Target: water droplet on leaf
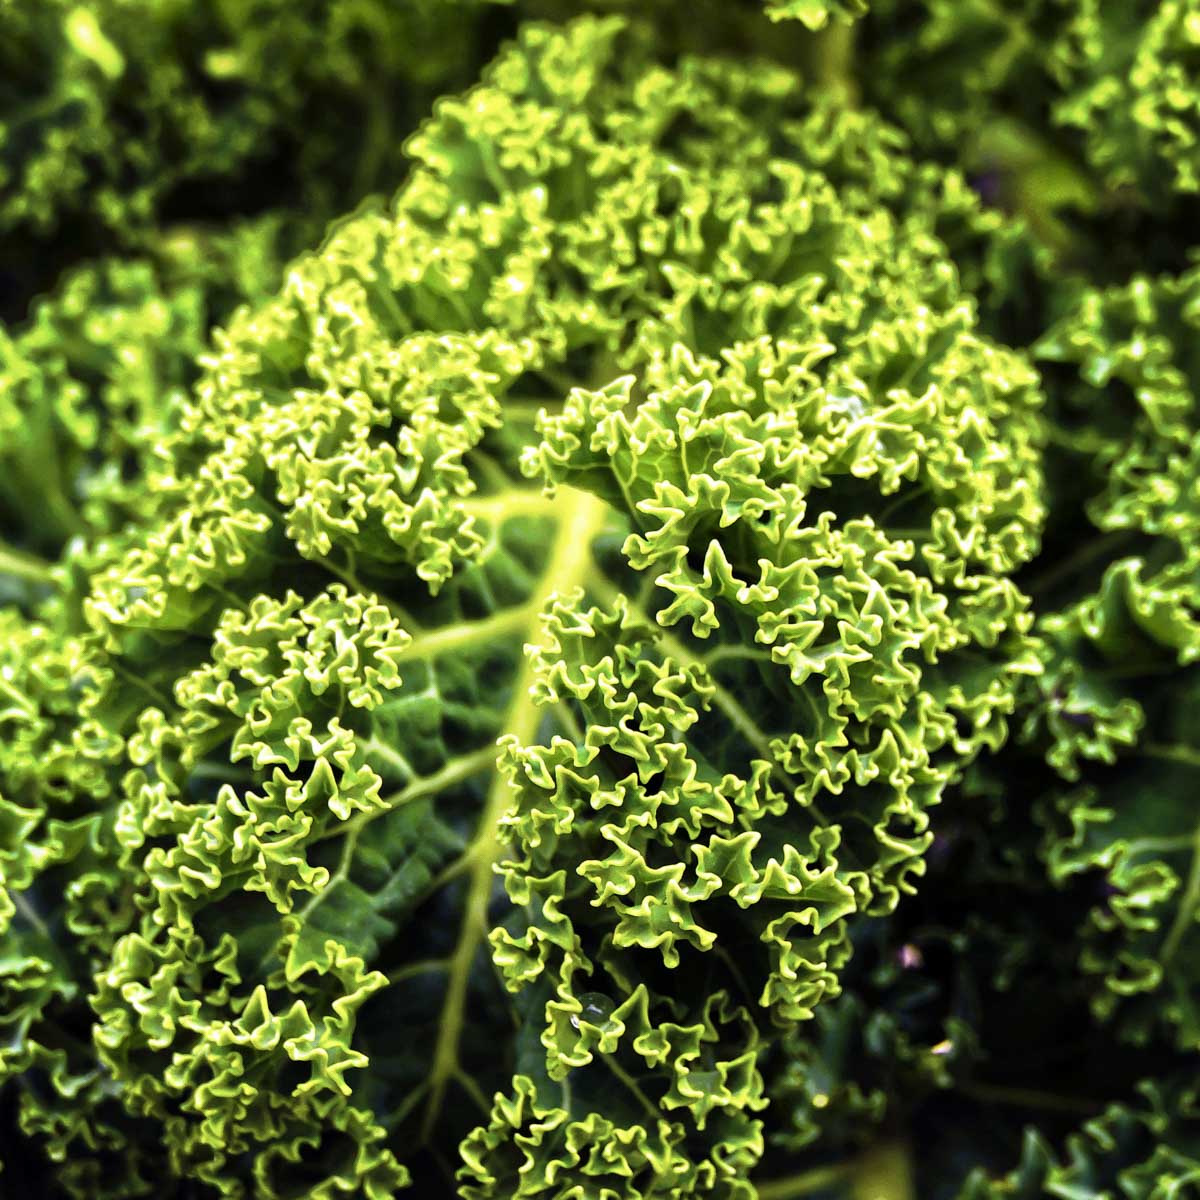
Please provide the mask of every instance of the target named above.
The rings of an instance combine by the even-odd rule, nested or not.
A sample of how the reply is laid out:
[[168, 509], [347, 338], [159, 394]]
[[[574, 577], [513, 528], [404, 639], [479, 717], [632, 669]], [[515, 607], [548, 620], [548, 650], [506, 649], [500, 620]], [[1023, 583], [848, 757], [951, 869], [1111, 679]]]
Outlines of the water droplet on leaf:
[[612, 999], [603, 993], [583, 993], [578, 998], [582, 1011], [578, 1014], [572, 1014], [570, 1020], [573, 1027], [578, 1030], [584, 1022], [605, 1032], [614, 1024], [610, 1019], [614, 1007]]

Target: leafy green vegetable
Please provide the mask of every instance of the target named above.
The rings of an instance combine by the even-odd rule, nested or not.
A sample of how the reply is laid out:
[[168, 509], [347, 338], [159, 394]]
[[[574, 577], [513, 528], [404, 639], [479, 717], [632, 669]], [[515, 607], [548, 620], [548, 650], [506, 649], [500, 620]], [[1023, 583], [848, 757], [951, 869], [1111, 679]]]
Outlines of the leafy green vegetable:
[[145, 509], [148, 491], [165, 485], [156, 478], [170, 469], [162, 449], [198, 375], [195, 359], [205, 350], [209, 330], [240, 302], [266, 297], [277, 287], [290, 244], [303, 235], [280, 216], [270, 216], [220, 234], [179, 229], [163, 240], [156, 255], [89, 262], [68, 274], [53, 294], [39, 300], [29, 320], [9, 332], [0, 329], [0, 529], [9, 542], [55, 558], [69, 539], [113, 532]]
[[1025, 1197], [1123, 1194], [1129, 1196], [1166, 1197], [1186, 1195], [1200, 1176], [1200, 1159], [1196, 1158], [1197, 1120], [1194, 1091], [1177, 1086], [1162, 1088], [1146, 1084], [1135, 1105], [1112, 1107], [1069, 1139], [1065, 1161], [1060, 1161], [1035, 1134], [1027, 1138], [1019, 1168], [998, 1183], [974, 1175], [962, 1193], [963, 1200], [986, 1200], [991, 1197]]
[[[0, 2], [0, 288], [0, 803], [0, 1141], [6, 1189], [77, 1200], [459, 1196], [467, 1200], [1183, 1198], [1200, 1182], [1193, 1059], [1200, 1046], [1200, 839], [1195, 810], [1200, 691], [1200, 283], [1186, 206], [1195, 189], [1196, 15], [1184, 0], [1114, 6], [1088, 0], [648, 5], [633, 19], [556, 0], [172, 4]], [[518, 31], [473, 88], [481, 53]]]
[[[261, 170], [285, 163], [294, 186], [326, 185], [342, 154], [337, 135], [356, 120], [374, 122], [363, 149], [377, 161], [355, 164], [370, 185], [389, 151], [388, 121], [427, 85], [451, 80], [469, 57], [449, 36], [472, 6], [473, 0], [413, 0], [403, 5], [356, 0], [297, 5], [271, 0], [225, 0], [206, 6], [174, 0], [9, 0], [0, 9], [0, 151], [0, 229], [20, 226], [44, 228], [83, 210], [125, 236], [156, 218], [176, 187], [198, 180], [239, 179], [249, 165]], [[317, 125], [305, 122], [313, 112], [322, 114]]]
[[1131, 0], [1127, 3], [1074, 0], [877, 0], [861, 24], [859, 41], [865, 48], [859, 79], [864, 97], [904, 128], [922, 151], [964, 167], [996, 202], [1022, 215], [1038, 237], [1082, 274], [1107, 283], [1122, 282], [1152, 261], [1158, 270], [1177, 270], [1191, 237], [1186, 227], [1200, 167], [1200, 60], [1197, 56], [1200, 10], [1193, 0]]
[[[176, 437], [177, 482], [163, 518], [96, 576], [84, 608], [115, 674], [94, 704], [137, 692], [124, 729], [130, 765], [109, 818], [109, 847], [140, 911], [96, 975], [97, 1048], [133, 1112], [162, 1122], [171, 1169], [229, 1189], [251, 1162], [260, 1186], [279, 1192], [298, 1149], [338, 1136], [352, 1151], [304, 1156], [314, 1189], [391, 1187], [403, 1178], [372, 1111], [392, 1110], [429, 1138], [454, 1094], [478, 1095], [462, 1030], [475, 993], [497, 859], [514, 909], [494, 938], [497, 967], [534, 1042], [513, 1061], [557, 1104], [567, 1083], [610, 1122], [613, 1155], [648, 1106], [662, 1138], [645, 1151], [685, 1164], [709, 1138], [714, 1162], [681, 1187], [733, 1186], [758, 1157], [756, 1045], [836, 991], [849, 913], [889, 910], [920, 873], [929, 809], [963, 760], [1002, 737], [1015, 672], [1035, 671], [1024, 601], [1005, 576], [1033, 553], [1038, 523], [1035, 379], [1026, 364], [978, 338], [935, 242], [877, 210], [844, 207], [818, 172], [753, 136], [752, 112], [788, 82], [698, 61], [664, 72], [613, 23], [582, 23], [560, 36], [533, 30], [463, 102], [447, 102], [411, 146], [420, 167], [391, 214], [369, 211], [334, 230], [320, 255], [294, 264], [279, 298], [238, 314], [214, 347]], [[427, 1062], [417, 1050], [358, 1085], [387, 1031], [373, 994], [422, 968], [433, 975], [442, 1012]], [[419, 927], [449, 882], [451, 941]], [[1002, 446], [995, 419], [1019, 404], [1031, 414]], [[702, 114], [695, 133], [677, 136], [671, 112]], [[733, 968], [728, 947], [761, 947]]]

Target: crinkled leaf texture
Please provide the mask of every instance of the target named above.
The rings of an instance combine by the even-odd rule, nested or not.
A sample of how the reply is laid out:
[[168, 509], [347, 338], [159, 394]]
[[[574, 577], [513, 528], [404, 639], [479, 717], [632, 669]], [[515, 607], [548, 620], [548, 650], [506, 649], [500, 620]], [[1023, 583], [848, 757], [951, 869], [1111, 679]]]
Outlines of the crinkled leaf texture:
[[1028, 1131], [1019, 1167], [1002, 1179], [988, 1179], [981, 1171], [972, 1176], [961, 1193], [960, 1200], [990, 1200], [1006, 1197], [1028, 1200], [1047, 1196], [1073, 1200], [1077, 1197], [1123, 1196], [1159, 1200], [1171, 1200], [1191, 1194], [1200, 1175], [1200, 1116], [1193, 1083], [1175, 1079], [1161, 1084], [1145, 1084], [1130, 1104], [1113, 1105], [1069, 1138], [1065, 1155], [1059, 1156], [1033, 1130]]
[[162, 238], [152, 254], [95, 261], [68, 272], [53, 292], [37, 300], [28, 320], [0, 333], [0, 535], [10, 544], [57, 558], [72, 539], [81, 544], [117, 532], [129, 521], [145, 517], [160, 493], [171, 488], [171, 462], [164, 449], [199, 372], [196, 360], [206, 347], [210, 330], [243, 301], [260, 302], [276, 291], [286, 261], [308, 235], [307, 222], [274, 212], [215, 233], [180, 229]]
[[[1054, 245], [1091, 278], [1108, 278], [1113, 253], [1135, 268], [1146, 260], [1146, 237], [1129, 234], [1128, 219], [1139, 207], [1156, 216], [1143, 225], [1148, 235], [1168, 212], [1184, 217], [1200, 182], [1200, 4], [1195, 0], [1000, 0], [962, 3], [957, 0], [874, 0], [862, 22], [867, 50], [859, 75], [867, 98], [913, 136], [921, 150], [968, 165], [994, 199], [1030, 216], [1034, 234]], [[1102, 213], [1096, 239], [1084, 242], [1089, 222], [1080, 215]], [[1170, 241], [1172, 262], [1191, 235], [1182, 232]]]
[[[182, 184], [229, 189], [218, 203], [247, 202], [264, 173], [281, 175], [280, 201], [298, 187], [310, 205], [327, 203], [330, 186], [340, 190], [359, 172], [358, 195], [374, 182], [391, 132], [385, 124], [376, 129], [382, 143], [346, 136], [371, 119], [376, 101], [385, 99], [402, 132], [411, 128], [434, 86], [469, 80], [475, 54], [474, 0], [410, 0], [400, 5], [373, 0], [258, 0], [198, 5], [172, 0], [8, 0], [0, 9], [0, 76], [6, 81], [0, 120], [0, 230], [45, 233], [75, 217], [128, 245], [172, 208], [173, 192]], [[362, 146], [363, 158], [346, 153], [347, 145]]]
[[1192, 347], [1200, 317], [1200, 273], [1193, 267], [1179, 276], [1139, 277], [1120, 287], [1087, 290], [1037, 344], [1037, 354], [1064, 371], [1049, 414], [1055, 448], [1049, 463], [1061, 499], [1056, 511], [1071, 513], [1075, 495], [1083, 498], [1074, 551], [1042, 578], [1044, 672], [1024, 716], [1025, 743], [1043, 756], [1057, 777], [1046, 781], [1035, 812], [1046, 876], [1060, 890], [1101, 881], [1075, 933], [1076, 967], [1090, 983], [1093, 1010], [1121, 1039], [1143, 1047], [1163, 1036], [1187, 1052], [1200, 1047], [1197, 914], [1200, 906], [1200, 833], [1194, 803], [1200, 743], [1195, 707], [1200, 683], [1197, 587], [1200, 580], [1200, 495], [1196, 487], [1198, 456], [1197, 387], [1200, 382]]
[[[852, 185], [840, 192], [812, 162], [803, 123], [770, 120], [799, 106], [788, 73], [691, 59], [668, 71], [622, 22], [585, 19], [559, 30], [530, 26], [472, 93], [446, 101], [410, 144], [415, 172], [389, 208], [370, 207], [333, 228], [320, 251], [293, 264], [277, 297], [239, 313], [215, 342], [169, 440], [173, 486], [146, 531], [113, 547], [85, 597], [86, 712], [104, 712], [117, 762], [101, 756], [92, 851], [115, 883], [68, 986], [90, 991], [101, 1093], [154, 1131], [148, 1171], [227, 1197], [388, 1197], [410, 1180], [436, 1195], [459, 1138], [458, 1183], [467, 1197], [749, 1196], [763, 1140], [762, 1051], [838, 994], [852, 917], [888, 915], [923, 875], [931, 810], [972, 757], [1003, 742], [1019, 679], [1040, 671], [1026, 600], [1010, 576], [1036, 552], [1041, 521], [1039, 383], [1027, 361], [980, 336], [943, 247], [925, 222], [899, 218]], [[78, 1196], [101, 1194], [99, 1114], [61, 1179]], [[34, 780], [16, 819], [51, 826], [52, 797]], [[60, 1018], [42, 1005], [23, 1028], [21, 1045], [48, 1044]], [[15, 891], [34, 912], [56, 894], [20, 866]], [[36, 1103], [25, 1132], [46, 1138]]]

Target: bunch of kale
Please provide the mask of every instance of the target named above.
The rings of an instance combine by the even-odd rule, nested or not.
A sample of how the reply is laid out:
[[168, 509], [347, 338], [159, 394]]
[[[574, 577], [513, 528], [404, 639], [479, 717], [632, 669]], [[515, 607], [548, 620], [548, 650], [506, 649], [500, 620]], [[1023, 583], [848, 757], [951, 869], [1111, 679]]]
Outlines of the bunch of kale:
[[463, 1196], [467, 1199], [1177, 1197], [1200, 1193], [1200, 809], [1200, 277], [1190, 219], [1200, 187], [1200, 4], [1195, 0], [871, 0], [673, 4], [347, 0], [0, 0], [0, 1180], [4, 1195], [122, 1198]]

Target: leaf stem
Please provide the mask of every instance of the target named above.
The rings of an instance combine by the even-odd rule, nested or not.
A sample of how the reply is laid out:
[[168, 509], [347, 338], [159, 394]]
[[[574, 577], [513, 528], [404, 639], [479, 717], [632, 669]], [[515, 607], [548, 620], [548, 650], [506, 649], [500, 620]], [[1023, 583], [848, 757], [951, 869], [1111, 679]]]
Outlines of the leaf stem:
[[1165, 968], [1173, 958], [1195, 917], [1197, 904], [1200, 903], [1200, 823], [1194, 832], [1192, 863], [1184, 893], [1181, 899], [1179, 909], [1163, 944], [1159, 959], [1160, 964]]
[[[459, 1044], [464, 1024], [470, 971], [478, 949], [487, 932], [487, 912], [492, 892], [494, 869], [501, 847], [499, 824], [512, 799], [512, 786], [508, 777], [497, 771], [478, 825], [478, 835], [470, 851], [471, 862], [461, 927], [451, 958], [448, 981], [428, 1083], [429, 1098], [422, 1124], [422, 1137], [427, 1143], [440, 1113], [447, 1085], [460, 1070]], [[553, 595], [571, 591], [583, 582], [590, 566], [592, 541], [608, 517], [605, 504], [586, 492], [562, 491], [561, 519], [538, 593], [516, 612], [520, 612], [531, 637], [539, 614]], [[527, 653], [515, 683], [503, 728], [505, 736], [514, 739], [519, 746], [534, 741], [542, 714], [533, 695], [533, 665]], [[504, 632], [510, 635], [522, 627], [506, 612]]]
[[656, 1122], [662, 1119], [662, 1113], [658, 1108], [645, 1094], [641, 1088], [633, 1078], [616, 1060], [612, 1055], [600, 1053], [599, 1057], [614, 1075], [638, 1102], [652, 1120]]
[[7, 575], [48, 586], [53, 583], [53, 564], [27, 552], [0, 543], [0, 574]]
[[1030, 596], [1042, 592], [1076, 573], [1093, 560], [1110, 553], [1123, 542], [1129, 540], [1135, 531], [1128, 529], [1114, 530], [1086, 542], [1074, 552], [1059, 560], [1029, 582], [1024, 589]]
[[9, 893], [15, 908], [27, 922], [48, 940], [52, 940], [52, 936], [47, 925], [30, 901], [26, 897], [23, 892], [15, 891]]
[[854, 68], [856, 33], [855, 26], [846, 21], [834, 20], [814, 37], [814, 50], [809, 67], [816, 85], [828, 95], [852, 110], [860, 105], [861, 95]]
[[136, 673], [122, 666], [118, 659], [111, 657], [107, 664], [113, 671], [129, 683], [151, 697], [164, 714], [169, 713], [173, 706], [172, 701], [169, 697]]
[[503, 492], [480, 496], [472, 495], [458, 502], [465, 515], [486, 519], [494, 524], [519, 516], [553, 516], [559, 506], [555, 498], [547, 495], [541, 489], [529, 488], [525, 489], [510, 489]]
[[994, 1103], [1084, 1115], [1097, 1115], [1101, 1110], [1101, 1106], [1080, 1097], [1061, 1096], [1036, 1090], [977, 1082], [956, 1086], [953, 1091], [966, 1097], [986, 1103]]
[[368, 757], [368, 761], [373, 757], [393, 768], [401, 778], [402, 783], [406, 784], [416, 778], [417, 774], [407, 759], [394, 747], [383, 741], [373, 733], [370, 737], [360, 740], [360, 747]]
[[1200, 768], [1200, 751], [1194, 750], [1187, 746], [1152, 743], [1148, 743], [1139, 747], [1136, 752], [1137, 756], [1150, 758], [1175, 763], [1186, 766]]
[[419, 975], [448, 969], [448, 960], [443, 958], [417, 961], [406, 965], [388, 976], [389, 986], [394, 985]]
[[852, 1162], [843, 1162], [809, 1169], [795, 1175], [757, 1185], [758, 1200], [787, 1200], [808, 1195], [846, 1180], [854, 1173], [856, 1164]]
[[528, 602], [498, 611], [485, 618], [445, 626], [434, 631], [418, 635], [394, 657], [397, 662], [415, 658], [430, 659], [449, 652], [458, 652], [479, 645], [491, 645], [513, 633], [530, 627], [540, 611], [540, 601], [536, 597]]
[[417, 778], [381, 801], [379, 806], [352, 818], [349, 822], [333, 826], [329, 836], [356, 833], [376, 819], [387, 815], [408, 804], [462, 782], [495, 767], [497, 751], [494, 745], [489, 744], [473, 752], [448, 761], [440, 770], [429, 776]]
[[0, 676], [0, 695], [5, 697], [28, 717], [36, 718], [37, 710], [35, 706], [27, 697], [23, 695], [10, 683]]
[[315, 909], [321, 905], [341, 883], [348, 879], [357, 845], [360, 830], [352, 830], [346, 836], [338, 864], [334, 872], [320, 889], [314, 893], [298, 914], [301, 924], [307, 921]]
[[490, 1118], [492, 1105], [477, 1082], [466, 1072], [459, 1069], [454, 1072], [454, 1080], [459, 1084], [480, 1110], [485, 1120]]

